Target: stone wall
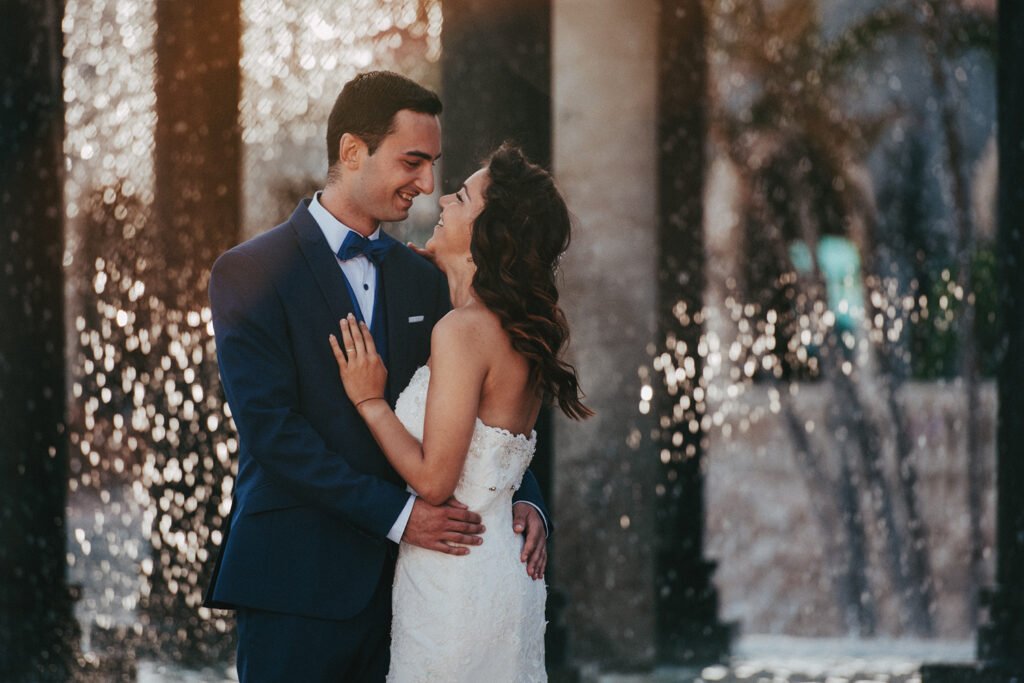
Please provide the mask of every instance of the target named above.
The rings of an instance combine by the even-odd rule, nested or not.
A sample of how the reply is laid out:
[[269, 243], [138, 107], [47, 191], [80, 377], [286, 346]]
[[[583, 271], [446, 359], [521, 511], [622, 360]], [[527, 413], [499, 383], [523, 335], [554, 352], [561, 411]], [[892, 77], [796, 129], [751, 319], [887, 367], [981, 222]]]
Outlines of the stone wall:
[[581, 425], [561, 418], [556, 422], [556, 532], [553, 551], [557, 586], [567, 589], [572, 654], [582, 659], [629, 665], [651, 661], [654, 652], [653, 559], [649, 542], [653, 535], [653, 481], [657, 461], [654, 453], [639, 450], [653, 423], [636, 409], [640, 390], [637, 368], [648, 361], [645, 349], [653, 339], [655, 326], [657, 158], [655, 152], [657, 3], [647, 0], [625, 3], [614, 0], [556, 0], [553, 4], [553, 169], [577, 221], [573, 244], [564, 262], [563, 302], [572, 328], [571, 360], [577, 366], [588, 403], [598, 415]]

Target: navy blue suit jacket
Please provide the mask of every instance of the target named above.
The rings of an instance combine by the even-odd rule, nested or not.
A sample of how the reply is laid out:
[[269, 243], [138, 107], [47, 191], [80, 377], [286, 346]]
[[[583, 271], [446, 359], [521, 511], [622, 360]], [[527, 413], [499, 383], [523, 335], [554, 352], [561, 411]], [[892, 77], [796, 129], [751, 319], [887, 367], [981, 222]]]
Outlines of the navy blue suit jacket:
[[[359, 613], [370, 599], [384, 570], [394, 561], [394, 544], [385, 538], [409, 498], [402, 480], [388, 463], [344, 391], [327, 337], [353, 308], [339, 264], [303, 200], [287, 222], [224, 253], [212, 268], [210, 291], [220, 373], [240, 441], [231, 515], [206, 598], [206, 606], [227, 608], [244, 607], [330, 619], [347, 619]], [[446, 280], [437, 269], [402, 245], [395, 245], [378, 268], [386, 308], [388, 375], [387, 396], [392, 405], [417, 368], [429, 359], [431, 327], [450, 309]], [[528, 472], [517, 497], [544, 507], [534, 477]]]

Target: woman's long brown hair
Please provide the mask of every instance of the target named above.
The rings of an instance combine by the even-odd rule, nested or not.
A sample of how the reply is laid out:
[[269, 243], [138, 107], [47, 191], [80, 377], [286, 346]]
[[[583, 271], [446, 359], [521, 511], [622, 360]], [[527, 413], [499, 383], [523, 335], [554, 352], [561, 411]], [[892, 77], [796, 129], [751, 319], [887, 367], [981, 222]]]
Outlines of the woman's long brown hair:
[[564, 313], [558, 305], [559, 296], [555, 280], [559, 259], [570, 244], [571, 220], [566, 205], [549, 173], [529, 161], [519, 147], [505, 142], [487, 160], [489, 183], [484, 194], [486, 205], [474, 222], [471, 244], [471, 253], [477, 268], [473, 281], [474, 291], [484, 305], [497, 314], [515, 349], [529, 361], [532, 382], [570, 418], [579, 420], [593, 415], [593, 411], [584, 405], [575, 368], [560, 358], [569, 341], [569, 329]]

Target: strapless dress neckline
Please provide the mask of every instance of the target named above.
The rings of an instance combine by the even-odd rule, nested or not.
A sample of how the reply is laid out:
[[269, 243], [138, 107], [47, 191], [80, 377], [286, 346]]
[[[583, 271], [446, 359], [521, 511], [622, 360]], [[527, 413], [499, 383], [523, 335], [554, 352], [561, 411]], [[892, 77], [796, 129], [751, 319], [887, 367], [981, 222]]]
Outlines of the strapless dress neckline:
[[[476, 426], [488, 430], [506, 437], [520, 442], [533, 448], [536, 444], [537, 434], [535, 429], [531, 429], [529, 434], [516, 433], [504, 428], [487, 424], [478, 417], [476, 419]], [[424, 381], [420, 377], [421, 373], [425, 375], [428, 383], [431, 370], [429, 365], [423, 365], [415, 371], [407, 387], [403, 391], [398, 400], [401, 401], [403, 396], [417, 385], [419, 381]]]

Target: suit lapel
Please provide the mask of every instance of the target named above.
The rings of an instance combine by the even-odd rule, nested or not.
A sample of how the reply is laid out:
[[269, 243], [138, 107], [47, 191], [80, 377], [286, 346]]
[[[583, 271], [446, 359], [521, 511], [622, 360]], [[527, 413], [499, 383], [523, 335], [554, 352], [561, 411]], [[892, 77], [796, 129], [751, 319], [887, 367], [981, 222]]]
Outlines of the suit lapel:
[[304, 199], [292, 214], [291, 222], [298, 236], [299, 246], [334, 317], [335, 324], [354, 310], [343, 275], [336, 258], [326, 241], [321, 230], [307, 209], [310, 199]]
[[409, 313], [409, 296], [403, 296], [407, 286], [405, 272], [400, 261], [401, 255], [397, 248], [393, 249], [379, 266], [380, 274], [386, 297], [387, 340], [389, 364], [388, 389], [390, 396], [397, 397], [408, 379], [408, 347], [406, 337]]
[[[386, 298], [387, 341], [389, 365], [387, 390], [390, 397], [397, 397], [411, 376], [410, 359], [407, 338], [410, 310], [409, 297], [403, 295], [407, 290], [407, 276], [402, 263], [402, 254], [396, 246], [380, 264], [379, 271]], [[308, 210], [309, 199], [304, 199], [292, 214], [291, 222], [298, 236], [299, 246], [334, 317], [335, 324], [354, 310], [343, 274], [322, 232]]]

